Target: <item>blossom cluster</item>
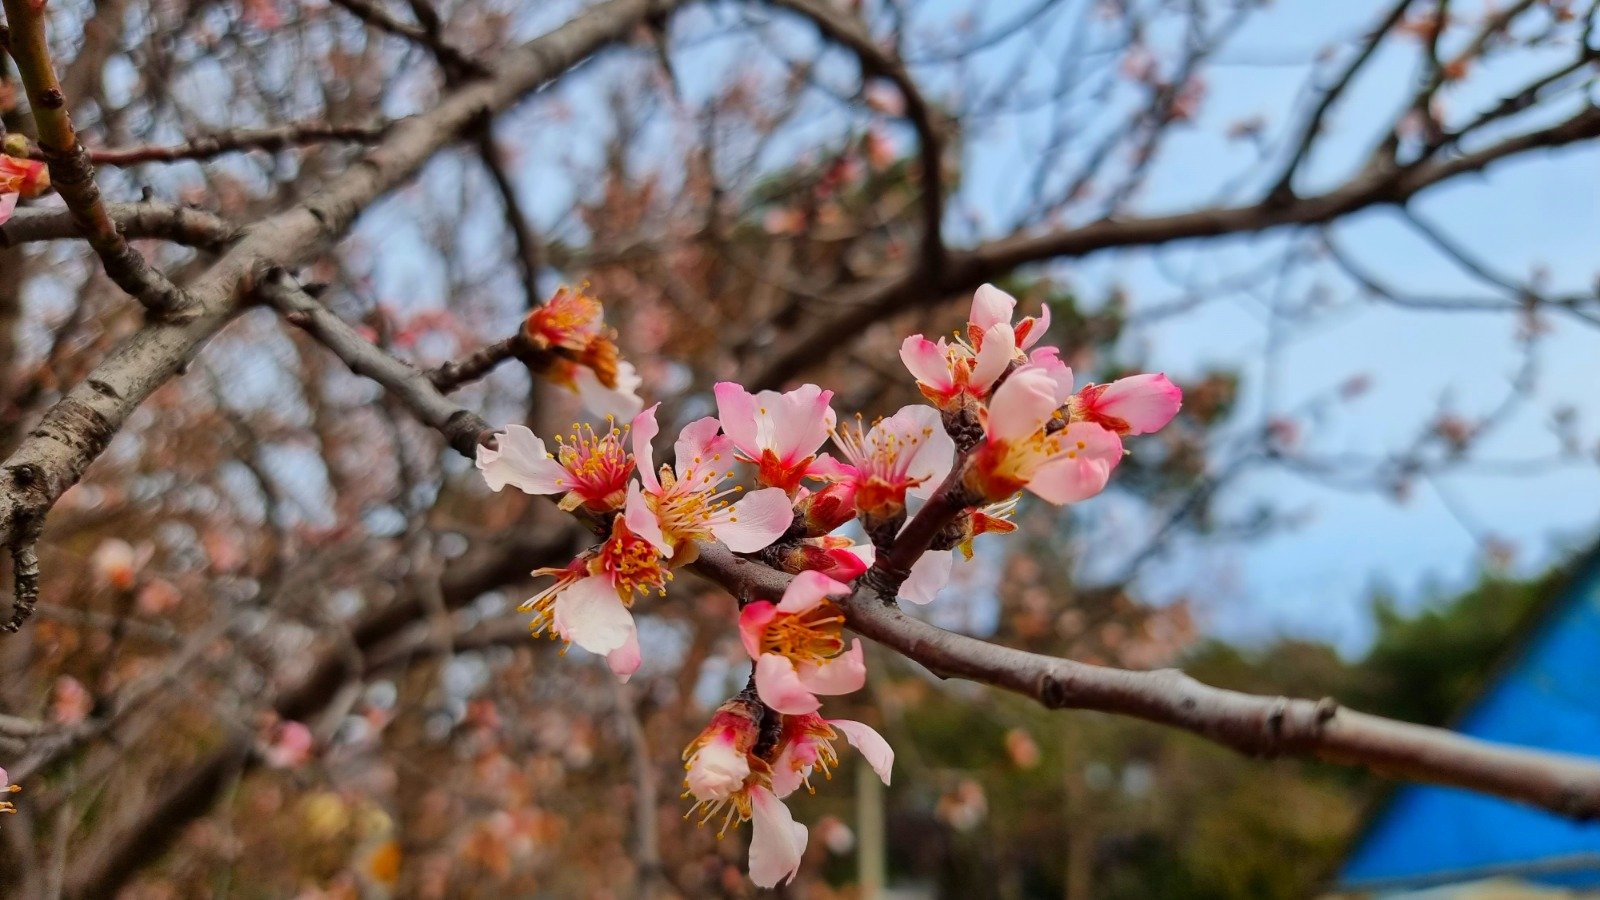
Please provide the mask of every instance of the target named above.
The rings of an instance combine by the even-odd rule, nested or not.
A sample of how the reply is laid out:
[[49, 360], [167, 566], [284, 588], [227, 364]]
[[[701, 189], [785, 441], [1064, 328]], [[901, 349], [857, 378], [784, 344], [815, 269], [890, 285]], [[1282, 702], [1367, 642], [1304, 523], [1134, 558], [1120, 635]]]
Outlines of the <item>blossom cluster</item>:
[[[717, 414], [689, 422], [676, 436], [671, 463], [656, 464], [657, 406], [639, 410], [624, 426], [613, 417], [602, 430], [577, 424], [551, 446], [524, 426], [510, 425], [478, 453], [477, 464], [490, 487], [557, 497], [560, 507], [594, 521], [605, 538], [565, 566], [537, 571], [554, 581], [523, 604], [534, 630], [603, 656], [612, 672], [625, 681], [643, 662], [632, 606], [650, 595], [663, 595], [675, 569], [695, 562], [703, 542], [714, 542], [795, 575], [780, 596], [741, 598], [737, 634], [752, 666], [749, 687], [723, 705], [685, 752], [687, 793], [703, 823], [720, 817], [719, 833], [751, 820], [750, 874], [756, 884], [769, 887], [794, 876], [806, 846], [807, 829], [792, 818], [782, 800], [839, 761], [834, 742], [843, 736], [888, 783], [894, 751], [864, 723], [822, 716], [822, 698], [851, 694], [866, 683], [863, 646], [843, 634], [853, 586], [934, 496], [955, 513], [897, 581], [897, 599], [926, 604], [948, 580], [956, 550], [970, 557], [976, 535], [1013, 530], [1010, 516], [1024, 491], [1057, 505], [1081, 501], [1102, 491], [1123, 456], [1123, 438], [1157, 431], [1177, 414], [1182, 394], [1164, 375], [1146, 374], [1079, 388], [1057, 348], [1043, 344], [1050, 312], [1015, 320], [1015, 298], [986, 284], [975, 295], [965, 332], [936, 340], [912, 334], [899, 353], [928, 404], [914, 404], [869, 424], [859, 417], [841, 424], [831, 406], [833, 393], [810, 383], [786, 392], [751, 392], [735, 382], [719, 382], [713, 391]], [[580, 393], [585, 370], [600, 382], [622, 366], [599, 323], [599, 304], [585, 294], [563, 292], [529, 319], [528, 332], [564, 351]]]

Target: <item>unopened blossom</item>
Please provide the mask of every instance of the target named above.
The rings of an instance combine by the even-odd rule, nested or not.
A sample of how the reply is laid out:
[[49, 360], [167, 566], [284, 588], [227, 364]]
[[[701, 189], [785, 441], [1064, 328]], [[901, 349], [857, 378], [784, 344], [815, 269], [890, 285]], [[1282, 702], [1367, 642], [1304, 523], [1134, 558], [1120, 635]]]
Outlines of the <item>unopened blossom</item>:
[[927, 406], [909, 405], [867, 429], [859, 418], [853, 425], [833, 429], [832, 436], [843, 457], [842, 461], [827, 460], [821, 468], [822, 476], [853, 485], [856, 507], [863, 519], [892, 520], [904, 514], [907, 495], [926, 496], [947, 474], [953, 462], [955, 446], [943, 427], [939, 411]]
[[699, 816], [702, 824], [722, 814], [718, 835], [747, 820], [752, 822], [749, 864], [750, 877], [757, 886], [768, 888], [792, 879], [797, 872], [807, 844], [808, 834], [773, 791], [770, 765], [754, 753], [759, 738], [761, 715], [760, 704], [744, 694], [722, 705], [711, 724], [685, 751], [687, 791], [696, 801], [689, 814]]
[[[535, 613], [530, 629], [536, 634], [547, 633], [606, 657], [610, 670], [625, 682], [642, 662], [636, 627], [629, 608], [637, 596], [652, 592], [664, 594], [666, 581], [672, 577], [656, 546], [633, 531], [626, 517], [618, 516], [612, 520], [612, 532], [605, 542], [563, 567], [535, 570], [534, 575], [553, 575], [557, 582], [520, 605], [522, 611]], [[629, 497], [638, 497], [638, 487], [634, 485]]]
[[739, 629], [743, 645], [755, 663], [755, 685], [762, 702], [782, 714], [812, 713], [821, 706], [817, 695], [840, 695], [858, 690], [865, 682], [864, 650], [858, 640], [847, 652], [843, 632], [844, 613], [830, 598], [849, 594], [850, 587], [816, 571], [806, 571], [796, 575], [777, 604], [764, 600], [750, 603], [740, 612]]
[[803, 488], [797, 493], [794, 505], [795, 513], [807, 536], [817, 537], [827, 535], [856, 517], [856, 487], [852, 480], [832, 483], [814, 491]]
[[695, 559], [694, 541], [716, 539], [735, 552], [750, 553], [767, 547], [788, 529], [794, 518], [789, 496], [780, 488], [759, 489], [736, 501], [730, 500], [744, 490], [741, 486], [721, 487], [734, 474], [728, 467], [733, 459], [733, 444], [728, 437], [718, 434], [719, 420], [709, 416], [686, 425], [674, 447], [676, 464], [655, 470], [651, 440], [659, 430], [653, 406], [636, 417], [633, 426], [634, 455], [643, 491], [631, 496], [623, 513], [636, 533], [647, 539], [676, 564], [685, 564]]
[[623, 441], [626, 429], [611, 424], [599, 431], [585, 424], [575, 423], [569, 436], [557, 438], [557, 451], [551, 454], [542, 439], [522, 425], [508, 425], [505, 431], [496, 435], [496, 448], [477, 447], [476, 464], [491, 489], [498, 492], [509, 484], [534, 495], [562, 495], [558, 505], [569, 512], [582, 506], [596, 512], [604, 512], [622, 508], [633, 467], [633, 460]]
[[49, 171], [43, 162], [19, 158], [0, 153], [0, 224], [4, 224], [13, 214], [19, 199], [36, 197], [50, 187]]
[[1093, 422], [1119, 435], [1142, 435], [1162, 429], [1177, 413], [1182, 406], [1182, 391], [1163, 374], [1140, 374], [1119, 379], [1109, 384], [1094, 384], [1086, 386], [1071, 398], [1070, 408], [1073, 420]]
[[985, 413], [985, 437], [978, 446], [964, 479], [968, 488], [988, 500], [1006, 500], [1024, 488], [1056, 505], [1083, 500], [1102, 491], [1123, 453], [1118, 435], [1092, 422], [1074, 422], [1056, 431], [1048, 428], [1070, 396], [1070, 371], [1063, 380], [1060, 370], [1030, 364], [1015, 371], [996, 391]]
[[735, 382], [720, 382], [714, 389], [721, 427], [742, 457], [757, 466], [757, 478], [764, 484], [793, 494], [815, 461], [817, 452], [827, 438], [835, 417], [829, 405], [834, 393], [807, 383], [789, 392], [763, 391], [753, 395]]
[[859, 552], [859, 547], [848, 537], [832, 535], [824, 535], [816, 537], [800, 539], [784, 545], [776, 561], [779, 568], [792, 574], [813, 570], [839, 582], [847, 582], [864, 573], [869, 567]]
[[815, 713], [784, 717], [778, 744], [778, 754], [772, 765], [772, 788], [779, 798], [787, 797], [802, 785], [815, 792], [809, 780], [813, 773], [819, 771], [826, 778], [831, 778], [831, 771], [840, 759], [832, 743], [841, 735], [860, 752], [886, 786], [890, 783], [894, 752], [888, 743], [877, 731], [862, 723], [843, 719], [826, 719]]

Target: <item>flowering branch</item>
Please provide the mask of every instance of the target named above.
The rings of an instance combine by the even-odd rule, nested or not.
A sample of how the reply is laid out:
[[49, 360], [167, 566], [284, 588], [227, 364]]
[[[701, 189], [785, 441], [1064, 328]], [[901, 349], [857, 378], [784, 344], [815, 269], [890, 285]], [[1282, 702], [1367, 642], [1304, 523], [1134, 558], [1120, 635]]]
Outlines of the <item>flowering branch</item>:
[[40, 151], [49, 168], [51, 183], [67, 204], [78, 230], [98, 254], [108, 276], [157, 318], [175, 314], [194, 305], [193, 299], [153, 268], [132, 248], [111, 217], [94, 178], [94, 166], [75, 132], [49, 51], [43, 4], [24, 0], [5, 0], [4, 9], [11, 26], [9, 49], [27, 93], [38, 130]]

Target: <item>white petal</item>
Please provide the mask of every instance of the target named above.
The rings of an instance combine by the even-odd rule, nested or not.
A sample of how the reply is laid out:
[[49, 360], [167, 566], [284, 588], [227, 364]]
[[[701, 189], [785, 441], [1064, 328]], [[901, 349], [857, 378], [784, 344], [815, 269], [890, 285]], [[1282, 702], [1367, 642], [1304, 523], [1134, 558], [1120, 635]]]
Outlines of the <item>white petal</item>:
[[920, 605], [932, 601], [950, 579], [954, 556], [951, 550], [931, 550], [924, 553], [912, 566], [909, 573], [898, 594], [899, 599]]
[[619, 421], [628, 420], [641, 411], [644, 405], [636, 390], [643, 382], [630, 362], [623, 361], [619, 364], [616, 389], [605, 387], [591, 369], [585, 366], [578, 366], [575, 377], [576, 389], [582, 403], [589, 412], [598, 417], [612, 417]]
[[626, 645], [636, 630], [631, 614], [618, 596], [609, 579], [604, 576], [591, 576], [579, 580], [558, 594], [554, 604], [554, 626], [562, 637], [595, 654], [605, 655]]
[[792, 881], [799, 868], [808, 840], [806, 827], [796, 822], [789, 810], [771, 791], [756, 786], [751, 792], [753, 826], [750, 850], [750, 877], [757, 886], [773, 889], [779, 882]]
[[509, 484], [531, 494], [544, 495], [564, 492], [571, 486], [566, 470], [548, 454], [545, 443], [529, 429], [524, 426], [512, 424], [507, 426], [504, 432], [496, 435], [497, 448], [491, 449], [480, 445], [477, 449], [476, 464], [490, 488], [497, 492]]
[[881, 735], [869, 726], [852, 720], [828, 720], [828, 724], [843, 734], [848, 742], [859, 751], [885, 785], [890, 785], [894, 753], [893, 749]]
[[778, 488], [768, 488], [753, 492], [732, 506], [733, 514], [729, 519], [711, 526], [713, 535], [735, 553], [751, 553], [767, 547], [784, 534], [792, 523], [794, 514], [791, 502], [785, 492]]

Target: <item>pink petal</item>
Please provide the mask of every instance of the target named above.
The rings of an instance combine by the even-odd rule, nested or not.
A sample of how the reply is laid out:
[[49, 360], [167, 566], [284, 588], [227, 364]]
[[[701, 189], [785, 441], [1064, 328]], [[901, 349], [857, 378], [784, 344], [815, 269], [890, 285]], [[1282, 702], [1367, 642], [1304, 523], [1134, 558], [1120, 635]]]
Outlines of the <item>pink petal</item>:
[[496, 435], [497, 448], [493, 449], [480, 445], [477, 449], [476, 464], [490, 488], [497, 492], [509, 484], [529, 494], [544, 495], [565, 492], [570, 485], [570, 479], [565, 469], [548, 454], [545, 443], [529, 429], [524, 426], [512, 424], [507, 426], [505, 431]]
[[751, 879], [758, 887], [773, 888], [780, 882], [792, 881], [801, 863], [808, 841], [806, 827], [796, 822], [788, 809], [771, 791], [757, 786], [751, 790], [752, 816], [752, 834], [749, 858]]
[[1033, 351], [1029, 356], [1029, 364], [1037, 367], [1051, 375], [1055, 383], [1056, 394], [1064, 405], [1070, 399], [1074, 382], [1074, 375], [1071, 369], [1059, 359], [1059, 348], [1046, 346]]
[[771, 782], [773, 791], [779, 799], [789, 796], [803, 784], [802, 769], [796, 766], [793, 757], [793, 741], [785, 745], [778, 758], [772, 765]]
[[756, 420], [757, 400], [742, 386], [733, 382], [718, 382], [714, 388], [719, 420], [724, 431], [740, 451], [753, 458], [759, 459], [761, 454], [756, 442]]
[[983, 284], [975, 292], [969, 320], [971, 324], [986, 332], [996, 324], [1005, 323], [1009, 325], [1017, 302], [1010, 294], [990, 284]]
[[915, 437], [914, 448], [904, 463], [907, 476], [922, 482], [908, 491], [911, 496], [925, 498], [933, 492], [949, 473], [954, 461], [955, 445], [944, 428], [941, 414], [935, 409], [922, 404], [904, 407], [879, 427], [893, 422], [903, 442]]
[[996, 380], [1002, 375], [1015, 356], [1017, 350], [1014, 332], [1010, 324], [1002, 322], [984, 331], [984, 338], [971, 374], [969, 383], [978, 390], [987, 393]]
[[1025, 338], [1020, 343], [1020, 349], [1026, 350], [1038, 343], [1048, 331], [1051, 320], [1051, 310], [1049, 304], [1041, 304], [1041, 312], [1034, 322]]
[[898, 594], [898, 599], [921, 605], [930, 602], [949, 581], [953, 564], [953, 552], [948, 550], [931, 550], [924, 553], [912, 566], [909, 573]]
[[1057, 380], [1051, 373], [1030, 365], [1017, 369], [994, 393], [989, 406], [987, 431], [991, 440], [1011, 442], [1028, 437], [1043, 427], [1062, 404], [1057, 398]]
[[828, 429], [835, 423], [830, 404], [833, 392], [808, 383], [794, 390], [772, 398], [776, 401], [771, 408], [773, 433], [771, 448], [782, 462], [793, 463], [815, 453], [828, 436]]
[[822, 704], [801, 682], [794, 663], [786, 657], [766, 652], [757, 659], [754, 674], [757, 693], [763, 703], [777, 711], [789, 715], [798, 715], [815, 712]]
[[620, 647], [610, 652], [606, 656], [608, 667], [618, 678], [621, 683], [627, 683], [630, 678], [638, 669], [643, 661], [636, 628], [630, 630], [627, 641]]
[[578, 366], [575, 376], [575, 388], [583, 405], [592, 415], [602, 418], [609, 417], [620, 421], [629, 419], [639, 413], [643, 406], [643, 402], [636, 392], [642, 381], [631, 364], [624, 361], [619, 364], [616, 388], [609, 388], [602, 384], [594, 372], [586, 366]]
[[864, 645], [857, 640], [852, 642], [851, 648], [839, 656], [819, 664], [802, 664], [797, 669], [798, 680], [809, 693], [833, 696], [851, 693], [861, 688], [865, 683]]
[[630, 430], [636, 469], [645, 488], [654, 494], [660, 492], [661, 488], [654, 460], [652, 442], [659, 432], [659, 425], [656, 414], [659, 407], [659, 402], [641, 411], [633, 418]]
[[[1041, 465], [1027, 485], [1028, 490], [1056, 505], [1081, 501], [1101, 492], [1109, 481], [1110, 474], [1121, 459], [1121, 443], [1115, 434], [1092, 423], [1074, 423], [1062, 432], [1063, 446], [1072, 447], [1073, 457], [1062, 454]], [[1075, 446], [1079, 443], [1083, 443], [1082, 449]]]
[[590, 576], [577, 581], [557, 595], [553, 608], [555, 629], [565, 639], [595, 654], [606, 655], [626, 645], [634, 635], [635, 627], [631, 614], [619, 598], [609, 579], [604, 576]]
[[808, 468], [808, 474], [815, 477], [832, 481], [843, 481], [855, 479], [859, 476], [859, 471], [856, 467], [841, 461], [828, 454], [821, 454]]
[[711, 530], [714, 536], [735, 552], [748, 553], [763, 549], [771, 544], [787, 531], [794, 518], [793, 508], [787, 494], [780, 488], [768, 488], [752, 492], [731, 507], [733, 514], [729, 519], [713, 524]]
[[1182, 405], [1182, 391], [1163, 374], [1141, 374], [1119, 379], [1106, 388], [1100, 395], [1097, 410], [1106, 415], [1125, 421], [1128, 425], [1128, 433], [1134, 435], [1150, 433], [1161, 429], [1176, 415]]
[[895, 752], [885, 739], [870, 726], [851, 720], [828, 720], [829, 725], [843, 734], [847, 741], [858, 750], [886, 786], [891, 783], [891, 773]]
[[787, 587], [777, 607], [777, 611], [791, 614], [804, 612], [817, 606], [823, 598], [842, 596], [850, 592], [850, 587], [819, 572], [813, 571], [805, 571], [796, 575]]
[[900, 358], [916, 381], [942, 393], [948, 393], [954, 389], [942, 344], [933, 342], [920, 335], [912, 335], [903, 342], [900, 351]]
[[750, 603], [740, 613], [738, 626], [742, 644], [753, 661], [761, 657], [760, 648], [761, 639], [766, 628], [778, 613], [777, 607], [769, 601], [762, 600]]
[[0, 225], [5, 224], [12, 216], [17, 205], [20, 195], [17, 193], [0, 193]]
[[667, 558], [671, 558], [674, 552], [674, 548], [671, 542], [667, 540], [655, 513], [649, 506], [637, 482], [630, 482], [628, 488], [623, 514], [625, 523], [632, 532], [652, 544]]
[[701, 467], [721, 468], [722, 463], [714, 458], [728, 452], [733, 442], [728, 438], [719, 434], [721, 424], [716, 417], [707, 416], [689, 423], [682, 429], [674, 446], [676, 470], [681, 478]]

